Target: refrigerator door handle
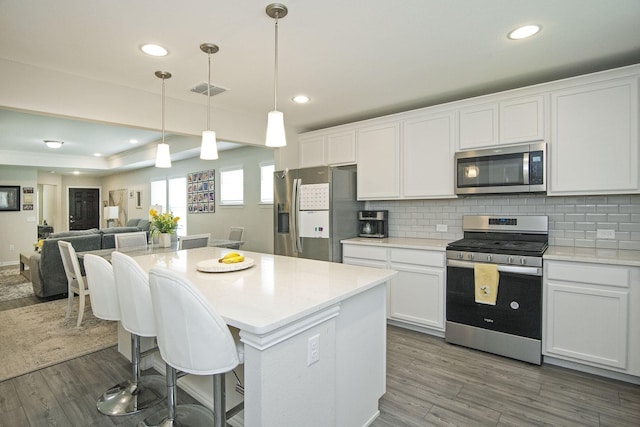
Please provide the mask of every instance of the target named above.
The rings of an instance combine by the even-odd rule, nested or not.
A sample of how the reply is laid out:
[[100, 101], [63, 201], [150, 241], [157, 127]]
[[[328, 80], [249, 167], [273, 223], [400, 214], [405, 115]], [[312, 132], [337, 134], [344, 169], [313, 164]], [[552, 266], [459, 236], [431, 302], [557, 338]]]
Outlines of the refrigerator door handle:
[[293, 240], [294, 238], [294, 244], [295, 250], [298, 254], [302, 252], [302, 241], [300, 236], [299, 227], [299, 196], [300, 184], [301, 180], [297, 178], [293, 180], [292, 199], [292, 225], [291, 229], [293, 230], [292, 235]]

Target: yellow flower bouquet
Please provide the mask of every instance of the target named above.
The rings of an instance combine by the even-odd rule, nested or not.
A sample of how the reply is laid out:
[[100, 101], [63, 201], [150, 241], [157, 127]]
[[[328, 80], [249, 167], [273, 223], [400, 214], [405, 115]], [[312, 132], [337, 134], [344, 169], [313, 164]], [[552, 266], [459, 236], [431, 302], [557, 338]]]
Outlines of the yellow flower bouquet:
[[179, 217], [175, 216], [170, 212], [166, 212], [162, 214], [158, 213], [155, 209], [150, 209], [149, 214], [151, 218], [150, 225], [150, 230], [152, 235], [161, 234], [165, 233], [174, 234], [176, 229], [178, 225]]

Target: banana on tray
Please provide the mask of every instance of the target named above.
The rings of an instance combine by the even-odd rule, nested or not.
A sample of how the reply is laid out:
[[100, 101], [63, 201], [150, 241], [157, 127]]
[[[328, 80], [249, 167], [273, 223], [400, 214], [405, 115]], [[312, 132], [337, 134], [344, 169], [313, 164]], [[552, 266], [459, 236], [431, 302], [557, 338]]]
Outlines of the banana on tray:
[[230, 264], [235, 263], [243, 262], [245, 258], [244, 257], [244, 256], [236, 252], [231, 252], [226, 254], [221, 258], [217, 261], [220, 263]]

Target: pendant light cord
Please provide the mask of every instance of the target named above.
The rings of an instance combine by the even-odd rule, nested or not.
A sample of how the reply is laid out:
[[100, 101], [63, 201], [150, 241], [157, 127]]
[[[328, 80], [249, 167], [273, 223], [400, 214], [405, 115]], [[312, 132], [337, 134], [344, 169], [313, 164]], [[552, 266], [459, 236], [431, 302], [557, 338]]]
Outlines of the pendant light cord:
[[208, 56], [208, 75], [207, 96], [207, 131], [211, 131], [210, 122], [210, 102], [211, 98], [210, 93], [211, 83], [211, 54], [209, 51]]
[[162, 80], [162, 142], [164, 145], [165, 141], [165, 78], [163, 75]]
[[277, 109], [277, 95], [278, 73], [278, 14], [276, 14], [275, 21], [275, 50], [274, 73], [274, 111], [278, 110]]

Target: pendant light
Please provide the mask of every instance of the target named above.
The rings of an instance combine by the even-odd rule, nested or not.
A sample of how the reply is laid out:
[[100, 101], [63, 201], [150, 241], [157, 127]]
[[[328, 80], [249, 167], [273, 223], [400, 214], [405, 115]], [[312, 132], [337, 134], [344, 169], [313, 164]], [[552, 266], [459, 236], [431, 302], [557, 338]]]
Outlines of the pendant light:
[[283, 113], [277, 110], [277, 94], [278, 72], [278, 19], [283, 18], [287, 15], [288, 11], [285, 5], [278, 3], [272, 3], [266, 7], [266, 14], [275, 20], [275, 50], [274, 73], [274, 110], [268, 113], [268, 119], [266, 139], [266, 146], [271, 147], [281, 147], [286, 146], [286, 138], [284, 124]]
[[210, 123], [210, 102], [211, 96], [210, 92], [211, 84], [211, 54], [217, 53], [220, 49], [217, 45], [209, 43], [200, 44], [200, 49], [204, 52], [208, 54], [208, 73], [207, 96], [207, 130], [202, 132], [202, 138], [200, 158], [206, 160], [213, 160], [218, 159], [218, 153], [215, 132], [211, 130]]
[[162, 143], [158, 144], [157, 148], [156, 161], [155, 166], [159, 168], [171, 168], [171, 162], [169, 145], [165, 141], [165, 79], [171, 78], [171, 74], [169, 72], [161, 71], [156, 71], [155, 76], [162, 79]]

